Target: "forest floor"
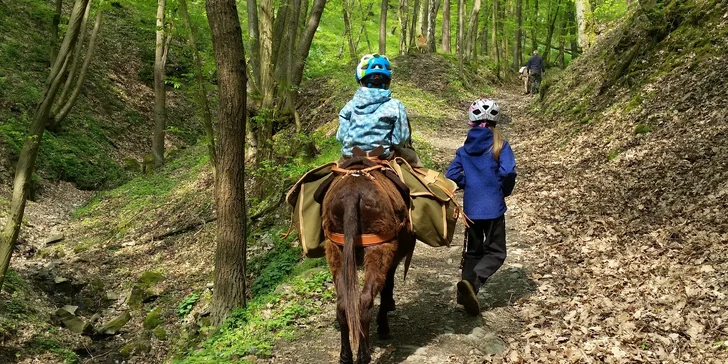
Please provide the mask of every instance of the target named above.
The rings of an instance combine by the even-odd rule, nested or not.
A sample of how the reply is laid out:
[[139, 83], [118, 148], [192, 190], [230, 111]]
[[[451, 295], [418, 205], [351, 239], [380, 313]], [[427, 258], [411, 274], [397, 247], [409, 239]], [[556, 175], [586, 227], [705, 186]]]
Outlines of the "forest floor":
[[[509, 200], [509, 210], [507, 215], [508, 257], [504, 266], [484, 285], [479, 294], [482, 313], [477, 317], [469, 317], [455, 301], [455, 285], [460, 278], [460, 265], [464, 228], [459, 225], [451, 247], [433, 248], [421, 243], [417, 245], [407, 279], [403, 281], [402, 268], [398, 272], [395, 285], [396, 311], [389, 314], [392, 338], [388, 340], [379, 340], [372, 329], [373, 363], [480, 363], [496, 356], [502, 356], [523, 330], [524, 324], [516, 313], [518, 301], [533, 292], [537, 286], [528, 275], [529, 257], [536, 255], [518, 235], [521, 206], [514, 202], [519, 192], [517, 187], [515, 196]], [[273, 356], [264, 363], [313, 363], [336, 362], [339, 354], [340, 334], [335, 323], [335, 305], [331, 302], [318, 319], [319, 326], [301, 333], [292, 341], [281, 339], [272, 350]], [[445, 113], [451, 116], [436, 130], [428, 129], [417, 122], [417, 115], [413, 115], [415, 134], [436, 148], [433, 160], [437, 166], [447, 166], [458, 148], [463, 144], [469, 128], [462, 118], [466, 114], [461, 105], [467, 105], [473, 100], [463, 100]], [[498, 101], [504, 111], [505, 121], [500, 126], [508, 139], [515, 143], [516, 156], [527, 151], [518, 148], [518, 136], [513, 127], [526, 116], [526, 111], [530, 98], [519, 93], [520, 89], [505, 87], [488, 96]], [[380, 308], [375, 304], [375, 312]], [[377, 324], [372, 320], [373, 328]]]

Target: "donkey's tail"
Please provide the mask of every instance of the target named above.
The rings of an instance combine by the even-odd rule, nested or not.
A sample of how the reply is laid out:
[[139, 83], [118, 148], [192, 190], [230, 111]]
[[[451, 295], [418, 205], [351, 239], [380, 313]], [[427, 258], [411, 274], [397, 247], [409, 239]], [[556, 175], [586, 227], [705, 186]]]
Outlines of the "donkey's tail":
[[356, 236], [360, 233], [360, 202], [361, 198], [357, 191], [356, 203], [346, 205], [343, 218], [344, 220], [344, 233], [345, 239], [343, 251], [344, 259], [343, 263], [344, 283], [345, 287], [343, 291], [346, 316], [350, 334], [350, 340], [352, 349], [358, 348], [360, 338], [363, 331], [361, 326], [360, 313], [360, 292], [357, 274], [355, 243]]

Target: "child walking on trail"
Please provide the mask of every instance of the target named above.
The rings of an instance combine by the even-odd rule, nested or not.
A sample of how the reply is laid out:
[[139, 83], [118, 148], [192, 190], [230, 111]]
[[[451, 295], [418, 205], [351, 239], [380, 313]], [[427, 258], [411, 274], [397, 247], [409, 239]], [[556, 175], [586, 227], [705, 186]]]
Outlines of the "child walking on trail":
[[472, 103], [469, 109], [469, 124], [472, 128], [469, 131], [463, 147], [459, 148], [445, 175], [464, 190], [464, 211], [470, 220], [470, 226], [466, 230], [466, 238], [461, 281], [457, 283], [457, 303], [462, 304], [469, 315], [477, 316], [480, 311], [477, 295], [480, 288], [503, 264], [506, 258], [506, 229], [504, 216], [506, 205], [504, 198], [510, 195], [514, 187], [516, 178], [516, 163], [511, 147], [496, 127], [499, 116], [499, 107], [492, 99], [478, 99]]

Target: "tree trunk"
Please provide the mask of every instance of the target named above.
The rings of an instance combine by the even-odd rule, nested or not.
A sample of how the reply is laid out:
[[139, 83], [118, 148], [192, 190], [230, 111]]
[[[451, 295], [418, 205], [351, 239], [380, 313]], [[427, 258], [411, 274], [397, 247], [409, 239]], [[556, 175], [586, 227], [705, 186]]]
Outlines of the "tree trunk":
[[213, 45], [219, 85], [219, 151], [216, 169], [215, 189], [217, 224], [217, 245], [215, 257], [214, 290], [211, 306], [212, 324], [219, 325], [235, 308], [244, 307], [246, 303], [246, 223], [244, 175], [245, 163], [244, 153], [245, 149], [246, 77], [246, 68], [241, 29], [235, 0], [207, 0], [207, 13]]
[[408, 38], [408, 0], [399, 0], [399, 4], [398, 15], [400, 30], [399, 49], [399, 54], [402, 55], [406, 54], [409, 47]]
[[286, 87], [288, 94], [287, 103], [288, 101], [288, 108], [294, 116], [295, 122], [295, 129], [296, 133], [300, 133], [302, 130], [301, 120], [296, 108], [296, 92], [293, 86], [293, 65], [295, 58], [295, 50], [298, 37], [298, 24], [301, 13], [301, 0], [292, 0], [293, 9], [293, 13], [289, 20], [289, 24], [287, 29], [289, 33], [288, 38], [286, 69]]
[[208, 151], [212, 165], [215, 166], [217, 161], [213, 127], [211, 112], [207, 95], [206, 81], [204, 77], [204, 71], [200, 55], [196, 43], [195, 37], [191, 23], [187, 5], [187, 0], [179, 0], [180, 9], [183, 19], [188, 30], [188, 41], [193, 54], [193, 59], [195, 70], [195, 77], [198, 85], [197, 98], [198, 104], [202, 112], [202, 123], [205, 130], [208, 146]]
[[62, 6], [63, 0], [56, 0], [54, 16], [53, 17], [51, 29], [51, 39], [50, 46], [51, 46], [49, 62], [52, 67], [54, 62], [57, 55], [58, 48], [59, 34], [59, 29], [60, 21], [62, 13]]
[[517, 69], [521, 66], [522, 62], [522, 56], [523, 52], [521, 48], [522, 28], [522, 0], [516, 0], [516, 32], [515, 36], [514, 59], [514, 68]]
[[451, 17], [450, 12], [451, 5], [450, 0], [444, 0], [443, 9], [442, 35], [442, 49], [443, 53], [451, 53], [451, 41], [450, 36], [451, 32], [450, 17]]
[[260, 87], [260, 41], [258, 10], [258, 5], [256, 0], [247, 0], [246, 3], [247, 7], [248, 29], [248, 35], [250, 38], [250, 66], [252, 70], [253, 80], [249, 80], [255, 83], [256, 87]]
[[386, 48], [387, 18], [388, 4], [388, 0], [381, 0], [380, 22], [379, 35], [379, 54], [386, 55]]
[[409, 38], [409, 47], [414, 47], [415, 43], [415, 39], [417, 36], [417, 32], [418, 16], [420, 8], [420, 0], [414, 0], [413, 9], [412, 20], [410, 25]]
[[426, 37], [428, 48], [431, 52], [436, 52], [437, 48], [435, 39], [436, 27], [436, 19], [439, 8], [440, 0], [429, 0], [429, 4], [428, 15], [429, 16], [427, 33]]
[[457, 42], [456, 46], [458, 55], [458, 62], [460, 79], [465, 83], [464, 72], [464, 68], [463, 64], [464, 60], [464, 43], [463, 45], [464, 37], [464, 26], [465, 8], [465, 4], [464, 0], [458, 0], [458, 14], [457, 37]]
[[576, 19], [578, 26], [578, 45], [584, 50], [590, 47], [593, 36], [592, 22], [591, 19], [592, 17], [589, 2], [588, 0], [575, 0], [576, 15]]
[[305, 61], [308, 56], [311, 44], [317, 28], [327, 0], [314, 0], [314, 2], [306, 27], [303, 32], [297, 49], [296, 56], [297, 57], [294, 69], [294, 82], [293, 86], [300, 86], [303, 74], [303, 70], [305, 65]]
[[[56, 110], [47, 127], [50, 130], [57, 130], [60, 126], [61, 121], [65, 119], [76, 102], [83, 84], [87, 75], [101, 25], [103, 12], [98, 9], [96, 16], [95, 23], [89, 43], [87, 47], [86, 55], [79, 71], [74, 73], [80, 74], [75, 82], [75, 87], [68, 82], [66, 84], [69, 90], [72, 88], [73, 92], [67, 100], [62, 94], [60, 101]], [[91, 0], [89, 2], [87, 13], [90, 8]], [[79, 40], [84, 39], [80, 35]], [[66, 88], [62, 93], [66, 94]], [[80, 32], [84, 32], [83, 27]]]
[[[366, 11], [363, 9], [361, 0], [358, 2], [359, 8], [359, 12], [364, 15], [361, 24], [360, 30], [356, 40], [354, 43], [354, 49], [358, 50], [359, 43], [363, 34], [367, 45], [367, 49], [369, 53], [372, 53], [372, 49], [370, 41], [368, 37], [368, 33], [366, 30], [366, 25], [369, 19], [371, 12], [372, 6], [373, 8], [374, 3], [370, 3]], [[358, 60], [358, 53], [355, 59]]]
[[429, 0], [420, 0], [420, 7], [419, 22], [420, 26], [419, 33], [426, 37], [428, 29], [429, 13]]
[[557, 0], [555, 9], [549, 11], [549, 18], [548, 31], [545, 44], [546, 46], [544, 52], [544, 63], [547, 64], [550, 58], [552, 40], [555, 28], [556, 21], [558, 17], [560, 8], [561, 0]]
[[497, 36], [498, 32], [498, 0], [493, 0], [492, 28], [491, 31], [492, 49], [495, 55], [496, 67], [496, 76], [500, 78], [500, 47]]
[[166, 49], [165, 42], [165, 14], [166, 0], [158, 0], [158, 4], [156, 20], [156, 42], [154, 72], [154, 84], [155, 100], [154, 117], [155, 121], [152, 150], [152, 154], [156, 168], [164, 164], [164, 146], [166, 123], [166, 92], [165, 81], [166, 77], [165, 66], [165, 53]]
[[83, 15], [90, 0], [76, 0], [71, 14], [64, 38], [54, 61], [44, 89], [43, 97], [35, 111], [32, 122], [29, 128], [29, 136], [24, 142], [16, 168], [13, 189], [13, 194], [10, 209], [5, 226], [0, 236], [0, 289], [1, 289], [9, 267], [12, 255], [20, 230], [29, 191], [30, 183], [45, 127], [49, 121], [52, 106], [61, 85], [63, 76], [68, 66], [68, 56], [78, 39]]
[[565, 26], [565, 21], [562, 19], [559, 32], [559, 52], [558, 59], [560, 68], [563, 69], [565, 68], [565, 35], [566, 31]]
[[[56, 105], [51, 114], [55, 115], [59, 113], [62, 106], [66, 104], [72, 92], [73, 86], [73, 82], [76, 78], [76, 75], [79, 70], [79, 63], [81, 58], [83, 45], [85, 41], [88, 17], [89, 17], [92, 4], [92, 0], [89, 0], [89, 3], [86, 8], [82, 19], [78, 39], [76, 42], [73, 52], [69, 53], [68, 58], [73, 56], [73, 60], [70, 64], [70, 68], [67, 68], [67, 72], [63, 76], [66, 80], [60, 95], [56, 101]], [[55, 125], [46, 125], [48, 129], [53, 130], [58, 127]], [[51, 124], [55, 124], [54, 120], [50, 120]]]
[[538, 20], [539, 6], [539, 0], [534, 0], [533, 17], [531, 20], [531, 48], [528, 53], [531, 54], [535, 50], [537, 50], [537, 35], [536, 37], [537, 31]]
[[477, 28], [478, 17], [480, 10], [481, 4], [481, 0], [474, 0], [473, 8], [471, 12], [470, 17], [468, 24], [467, 40], [465, 53], [469, 59], [473, 60], [475, 43], [476, 41], [478, 26]]
[[351, 13], [349, 0], [342, 0], [342, 8], [344, 24], [345, 31], [345, 35], [344, 40], [348, 45], [350, 62], [356, 62], [357, 58], [357, 53], [355, 48], [351, 23]]

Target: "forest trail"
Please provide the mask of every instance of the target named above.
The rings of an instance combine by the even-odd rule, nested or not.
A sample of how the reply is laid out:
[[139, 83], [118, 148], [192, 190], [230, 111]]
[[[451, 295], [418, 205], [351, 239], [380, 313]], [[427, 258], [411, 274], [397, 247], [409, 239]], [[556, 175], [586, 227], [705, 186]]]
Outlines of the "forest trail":
[[[503, 353], [515, 339], [523, 327], [513, 306], [516, 301], [532, 292], [536, 286], [527, 278], [525, 257], [532, 254], [517, 234], [520, 207], [511, 203], [507, 214], [508, 256], [505, 264], [483, 287], [480, 293], [481, 315], [477, 317], [467, 316], [462, 307], [455, 304], [455, 285], [460, 278], [459, 264], [461, 259], [464, 228], [459, 224], [451, 247], [433, 248], [418, 242], [407, 280], [403, 281], [402, 266], [397, 272], [395, 290], [396, 311], [389, 314], [392, 338], [388, 340], [379, 340], [372, 328], [373, 364], [404, 363], [481, 363], [494, 355]], [[272, 357], [262, 362], [271, 363], [338, 363], [340, 335], [335, 317], [335, 306], [331, 302], [315, 320], [319, 327], [305, 329], [292, 341], [281, 339], [272, 350]], [[433, 158], [437, 165], [447, 166], [465, 139], [469, 128], [463, 118], [467, 105], [473, 100], [463, 100], [457, 105], [453, 105], [449, 113], [452, 117], [438, 130], [428, 130], [416, 124], [417, 115], [412, 115], [414, 132], [436, 148]], [[499, 103], [505, 117], [500, 126], [508, 140], [517, 141], [519, 136], [514, 134], [512, 125], [524, 118], [529, 98], [520, 94], [514, 86], [496, 89], [491, 96]], [[378, 298], [375, 302], [374, 312], [378, 312]], [[514, 148], [517, 158], [520, 149]], [[373, 329], [377, 324], [372, 320]]]

